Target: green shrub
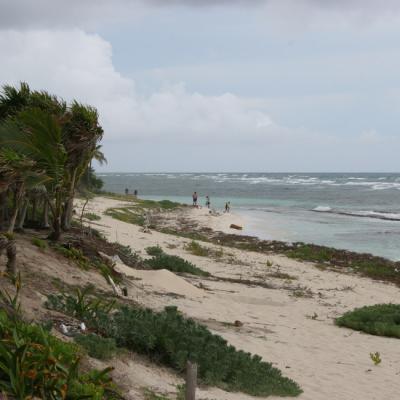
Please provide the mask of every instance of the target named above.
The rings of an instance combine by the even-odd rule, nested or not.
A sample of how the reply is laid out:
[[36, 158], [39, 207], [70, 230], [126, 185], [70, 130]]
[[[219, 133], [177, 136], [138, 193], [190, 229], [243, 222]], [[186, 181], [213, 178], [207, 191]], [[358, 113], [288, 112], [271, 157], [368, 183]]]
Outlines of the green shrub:
[[98, 359], [105, 360], [109, 359], [115, 355], [116, 349], [116, 344], [114, 339], [110, 338], [104, 338], [95, 334], [91, 333], [86, 335], [79, 335], [74, 338], [75, 342], [84, 348], [88, 352], [89, 356], [93, 357]]
[[89, 397], [97, 399], [116, 399], [120, 397], [108, 374], [109, 369], [101, 371], [91, 371], [87, 374], [83, 375], [79, 373], [79, 360], [81, 355], [77, 345], [64, 342], [53, 336], [39, 325], [26, 323], [18, 317], [18, 306], [14, 308], [17, 314], [8, 315], [4, 309], [0, 311], [0, 390], [2, 394], [17, 399], [37, 398], [59, 400], [63, 399], [72, 400], [83, 399], [82, 395], [98, 393], [98, 397]]
[[45, 250], [47, 247], [47, 243], [46, 241], [35, 237], [36, 238], [32, 238], [31, 243], [37, 247], [42, 250]]
[[161, 256], [164, 252], [162, 248], [158, 245], [156, 246], [152, 246], [148, 247], [145, 249], [148, 255], [155, 256]]
[[93, 296], [94, 288], [89, 285], [82, 289], [78, 288], [71, 294], [62, 293], [57, 295], [53, 294], [50, 294], [45, 304], [47, 308], [62, 312], [89, 323], [101, 315], [109, 314], [115, 306], [115, 301], [111, 301], [103, 300]]
[[80, 249], [77, 249], [73, 247], [65, 247], [61, 245], [56, 244], [54, 247], [56, 251], [57, 251], [63, 255], [67, 258], [73, 261], [81, 268], [87, 270], [89, 269], [91, 265], [90, 261], [83, 253]]
[[91, 221], [96, 221], [101, 220], [101, 217], [98, 215], [94, 213], [88, 212], [83, 214], [83, 217]]
[[197, 363], [199, 377], [203, 383], [216, 386], [233, 391], [241, 391], [252, 395], [265, 396], [272, 395], [291, 396], [298, 395], [301, 391], [298, 385], [290, 379], [282, 376], [281, 372], [269, 363], [262, 361], [261, 357], [237, 350], [221, 337], [213, 334], [204, 326], [182, 316], [175, 307], [166, 307], [163, 312], [154, 312], [148, 309], [130, 308], [123, 306], [113, 317], [109, 332], [116, 340], [118, 345], [147, 355], [155, 360], [171, 367], [180, 372], [184, 371], [188, 359]]
[[191, 241], [190, 243], [185, 246], [185, 249], [194, 255], [201, 256], [205, 257], [209, 255], [210, 251], [207, 247], [205, 247], [201, 246], [198, 242], [194, 241]]
[[[136, 308], [123, 306], [111, 314], [108, 306], [104, 311], [83, 313], [90, 327], [105, 337], [114, 338], [117, 346], [144, 354], [156, 361], [171, 367], [180, 372], [184, 371], [188, 359], [198, 364], [199, 379], [206, 384], [214, 385], [227, 390], [244, 392], [252, 395], [263, 396], [273, 395], [290, 396], [298, 395], [302, 391], [294, 381], [282, 376], [281, 372], [269, 363], [262, 361], [261, 357], [237, 350], [226, 342], [222, 337], [213, 334], [204, 326], [182, 316], [175, 307], [167, 307], [161, 312], [155, 312], [149, 309]], [[64, 302], [63, 311], [75, 316], [74, 309], [69, 308]], [[91, 299], [96, 304], [102, 300]], [[71, 303], [79, 303], [78, 298]]]
[[361, 307], [346, 313], [342, 316], [336, 319], [336, 323], [338, 326], [342, 326], [374, 335], [400, 338], [400, 305], [392, 304], [377, 304], [377, 305]]
[[197, 267], [193, 264], [189, 262], [178, 256], [170, 255], [166, 254], [162, 252], [159, 256], [154, 256], [150, 259], [144, 261], [145, 264], [152, 269], [166, 269], [172, 271], [172, 272], [187, 273], [200, 276], [209, 276], [209, 273]]

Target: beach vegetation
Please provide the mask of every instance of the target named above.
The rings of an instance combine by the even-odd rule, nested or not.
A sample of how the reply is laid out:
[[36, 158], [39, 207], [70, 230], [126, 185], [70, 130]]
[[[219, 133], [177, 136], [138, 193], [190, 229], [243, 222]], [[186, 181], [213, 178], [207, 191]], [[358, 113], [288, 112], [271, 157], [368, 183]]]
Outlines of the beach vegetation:
[[107, 300], [103, 300], [98, 297], [94, 296], [94, 287], [90, 285], [85, 286], [87, 287], [74, 289], [71, 294], [67, 293], [51, 294], [48, 297], [45, 306], [49, 309], [61, 312], [69, 315], [75, 318], [88, 322], [94, 320], [100, 316], [108, 315], [115, 307], [115, 301]]
[[156, 246], [152, 246], [148, 247], [145, 249], [148, 255], [153, 256], [160, 256], [165, 253], [164, 252], [162, 248], [158, 245]]
[[74, 400], [85, 398], [98, 399], [120, 399], [121, 397], [109, 374], [110, 368], [102, 370], [91, 370], [81, 373], [80, 360], [82, 356], [80, 349], [76, 344], [64, 342], [54, 336], [41, 325], [27, 322], [22, 319], [19, 298], [21, 283], [20, 278], [11, 280], [15, 287], [15, 294], [11, 295], [3, 289], [0, 293], [1, 308], [0, 313], [0, 389], [3, 396], [18, 399], [38, 398], [59, 400], [63, 399]]
[[[185, 370], [187, 360], [198, 363], [198, 377], [202, 383], [219, 387], [226, 390], [237, 391], [259, 396], [279, 395], [284, 396], [295, 396], [301, 393], [299, 386], [292, 380], [281, 375], [281, 371], [264, 361], [258, 356], [239, 350], [228, 344], [226, 340], [219, 336], [211, 333], [206, 327], [189, 318], [185, 318], [175, 307], [170, 306], [159, 312], [148, 309], [123, 305], [110, 312], [112, 307], [108, 304], [104, 310], [94, 312], [92, 307], [87, 313], [85, 305], [83, 312], [76, 312], [76, 307], [70, 307], [64, 302], [63, 311], [84, 321], [95, 331], [105, 337], [114, 338], [117, 346], [146, 355], [152, 360], [170, 367], [181, 373]], [[95, 298], [90, 300], [95, 304], [103, 301]], [[71, 303], [76, 304], [80, 301], [76, 298]]]
[[94, 213], [88, 212], [83, 214], [83, 218], [85, 218], [91, 221], [97, 221], [101, 219], [102, 218], [98, 215]]
[[335, 321], [338, 326], [344, 327], [374, 335], [400, 338], [400, 305], [396, 304], [376, 304], [378, 305], [366, 306], [347, 312]]
[[192, 263], [178, 256], [166, 254], [161, 248], [154, 247], [149, 250], [154, 254], [152, 258], [144, 260], [144, 264], [151, 269], [166, 269], [176, 273], [186, 273], [194, 275], [203, 276], [211, 276], [208, 272], [201, 269], [197, 267]]
[[201, 245], [197, 242], [194, 240], [184, 246], [185, 250], [186, 250], [192, 254], [198, 256], [205, 257], [209, 256], [210, 252], [210, 249], [207, 247]]
[[35, 246], [42, 250], [45, 250], [47, 247], [47, 243], [46, 241], [36, 237], [34, 237], [33, 239], [32, 237], [31, 243]]
[[89, 356], [102, 360], [107, 360], [111, 358], [115, 355], [117, 349], [115, 340], [112, 338], [104, 338], [94, 333], [90, 333], [86, 335], [80, 334], [74, 337], [75, 342], [86, 350]]
[[120, 221], [141, 226], [143, 226], [145, 221], [144, 214], [139, 210], [135, 208], [132, 209], [128, 207], [122, 208], [110, 208], [105, 211], [105, 215], [109, 216]]
[[376, 367], [378, 365], [382, 362], [381, 356], [380, 358], [380, 353], [378, 352], [374, 352], [373, 354], [371, 351], [370, 356], [370, 357]]

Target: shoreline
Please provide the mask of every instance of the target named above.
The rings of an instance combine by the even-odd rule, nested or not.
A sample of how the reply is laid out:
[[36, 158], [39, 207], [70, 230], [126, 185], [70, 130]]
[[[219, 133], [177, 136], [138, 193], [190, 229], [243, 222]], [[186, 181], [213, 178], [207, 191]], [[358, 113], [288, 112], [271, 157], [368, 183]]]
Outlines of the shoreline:
[[[283, 371], [284, 375], [298, 382], [304, 391], [298, 400], [333, 399], [372, 400], [379, 397], [396, 398], [400, 355], [396, 339], [368, 335], [333, 325], [335, 318], [354, 308], [379, 303], [394, 303], [398, 297], [399, 288], [389, 282], [371, 279], [349, 270], [349, 266], [343, 267], [290, 258], [284, 252], [297, 250], [283, 243], [261, 240], [234, 233], [214, 232], [207, 223], [217, 223], [219, 217], [210, 218], [203, 210], [194, 210], [189, 207], [170, 211], [154, 212], [154, 223], [159, 224], [146, 233], [140, 225], [128, 223], [103, 214], [107, 208], [128, 206], [133, 204], [114, 199], [97, 197], [89, 202], [87, 211], [97, 213], [102, 219], [93, 223], [108, 239], [129, 246], [143, 257], [147, 257], [145, 249], [150, 246], [160, 246], [166, 253], [182, 257], [212, 275], [213, 279], [158, 271], [137, 271], [117, 262], [117, 269], [132, 279], [129, 292], [133, 299], [145, 307], [160, 310], [169, 305], [174, 305], [185, 315], [203, 324], [239, 349], [259, 355]], [[171, 391], [177, 382], [172, 376], [150, 368], [141, 378], [158, 391]], [[239, 393], [225, 392], [212, 386], [199, 389], [199, 397], [226, 400], [249, 400], [253, 397]], [[202, 247], [209, 249], [208, 255], [200, 256], [190, 253], [187, 245], [197, 239]], [[379, 351], [384, 361], [379, 367], [374, 367], [369, 357], [370, 351]], [[222, 228], [226, 227], [232, 214], [223, 217]], [[233, 323], [238, 320], [243, 325], [237, 328]], [[387, 384], [382, 388], [383, 378]], [[218, 251], [222, 257], [215, 257]]]

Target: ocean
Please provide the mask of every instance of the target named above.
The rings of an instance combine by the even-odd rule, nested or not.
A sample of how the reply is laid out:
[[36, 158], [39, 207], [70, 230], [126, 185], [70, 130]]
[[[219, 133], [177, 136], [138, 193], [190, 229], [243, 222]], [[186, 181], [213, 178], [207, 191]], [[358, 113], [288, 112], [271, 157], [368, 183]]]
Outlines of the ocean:
[[104, 183], [104, 190], [123, 194], [126, 187], [132, 193], [136, 188], [140, 197], [157, 200], [166, 199], [183, 203], [191, 203], [191, 196], [194, 191], [198, 192], [200, 205], [205, 205], [205, 195], [210, 195], [212, 208], [222, 210], [226, 201], [230, 201], [232, 211], [244, 217], [246, 222], [243, 233], [257, 236], [263, 239], [273, 239], [291, 242], [299, 241], [324, 245], [361, 252], [366, 252], [400, 261], [400, 173], [394, 173], [263, 173], [98, 173]]

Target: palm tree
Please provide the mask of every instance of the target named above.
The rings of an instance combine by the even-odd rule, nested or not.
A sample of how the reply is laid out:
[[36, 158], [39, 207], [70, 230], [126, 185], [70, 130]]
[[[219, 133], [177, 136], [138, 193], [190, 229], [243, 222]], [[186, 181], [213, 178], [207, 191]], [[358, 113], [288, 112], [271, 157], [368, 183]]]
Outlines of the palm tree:
[[103, 135], [103, 131], [98, 122], [98, 113], [96, 109], [92, 107], [84, 105], [74, 101], [70, 108], [68, 116], [63, 127], [63, 140], [67, 153], [67, 164], [70, 175], [68, 176], [69, 186], [68, 195], [64, 206], [63, 223], [63, 229], [68, 230], [72, 219], [73, 201], [75, 194], [76, 186], [89, 164], [95, 154], [100, 157], [101, 152], [97, 145]]
[[45, 184], [47, 190], [46, 199], [49, 205], [53, 218], [53, 231], [52, 238], [58, 240], [61, 233], [61, 218], [63, 198], [65, 189], [64, 184], [66, 172], [66, 167], [67, 155], [64, 147], [62, 143], [62, 131], [60, 122], [54, 116], [39, 109], [28, 109], [18, 114], [18, 120], [9, 120], [0, 127], [0, 145], [10, 149], [17, 153], [23, 155], [34, 162], [34, 171], [42, 176], [42, 180], [37, 183]]

